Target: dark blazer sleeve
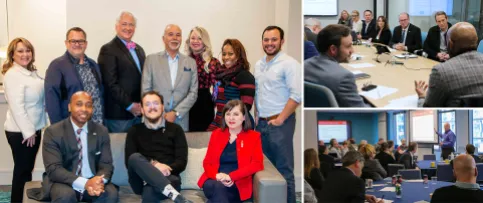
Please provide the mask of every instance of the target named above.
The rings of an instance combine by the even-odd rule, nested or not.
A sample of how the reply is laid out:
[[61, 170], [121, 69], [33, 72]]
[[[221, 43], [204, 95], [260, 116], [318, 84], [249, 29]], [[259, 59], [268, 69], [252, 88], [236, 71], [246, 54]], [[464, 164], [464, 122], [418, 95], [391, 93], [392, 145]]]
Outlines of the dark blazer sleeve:
[[351, 202], [354, 203], [363, 203], [365, 200], [365, 185], [364, 180], [363, 180], [359, 178], [356, 178], [355, 177], [353, 185], [352, 183], [352, 188], [348, 188], [348, 190], [354, 193], [354, 197]]
[[404, 154], [400, 157], [399, 164], [403, 164], [405, 167], [405, 169], [412, 169], [412, 164], [409, 162], [411, 162], [410, 159], [411, 159], [410, 155], [405, 153], [406, 154]]
[[96, 175], [97, 176], [104, 175], [105, 179], [109, 180], [111, 179], [114, 167], [113, 166], [113, 161], [111, 151], [110, 138], [108, 132], [106, 128], [102, 126], [99, 127], [100, 134], [98, 140], [100, 143], [100, 150], [101, 152], [100, 157], [98, 163], [98, 169]]
[[337, 93], [335, 93], [339, 106], [344, 107], [366, 107], [361, 96], [358, 93], [357, 87], [355, 83], [355, 79], [353, 74], [349, 72], [341, 79]]
[[391, 38], [392, 35], [390, 30], [388, 29], [382, 31], [379, 37], [379, 39], [376, 39], [376, 38], [379, 33], [378, 32], [380, 31], [376, 31], [376, 37], [374, 37], [372, 41], [378, 43], [382, 44], [389, 45]]
[[241, 166], [236, 170], [228, 174], [233, 181], [236, 181], [241, 179], [252, 175], [259, 171], [263, 170], [264, 166], [263, 165], [263, 154], [262, 149], [261, 138], [260, 133], [254, 131], [250, 131], [250, 134], [248, 134], [250, 141], [253, 142], [253, 152], [251, 155], [251, 161], [249, 165]]
[[304, 60], [305, 60], [312, 57], [317, 56], [319, 54], [314, 44], [310, 41], [304, 41]]
[[383, 178], [387, 177], [387, 173], [385, 169], [384, 169], [379, 161], [380, 160], [375, 159], [375, 171], [380, 174]]
[[392, 48], [394, 44], [395, 44], [399, 43], [401, 36], [401, 26], [398, 26], [394, 28], [393, 35], [390, 41], [389, 46]]
[[63, 163], [63, 159], [62, 152], [60, 147], [62, 143], [60, 136], [54, 136], [54, 132], [52, 132], [52, 128], [48, 127], [45, 131], [43, 139], [42, 154], [44, 164], [47, 175], [52, 182], [61, 183], [69, 185], [72, 185], [73, 183], [78, 177], [73, 173], [64, 168]]
[[57, 123], [63, 119], [61, 109], [62, 104], [61, 91], [60, 85], [63, 77], [61, 72], [59, 68], [55, 64], [53, 61], [49, 66], [46, 72], [46, 75], [44, 83], [45, 96], [46, 104], [46, 108], [51, 124]]
[[98, 58], [98, 62], [102, 75], [104, 83], [109, 89], [110, 91], [105, 94], [110, 94], [115, 101], [119, 102], [119, 104], [123, 109], [127, 109], [133, 102], [130, 97], [119, 84], [118, 71], [120, 65], [114, 53], [115, 50], [111, 47], [116, 45], [110, 43], [101, 47]]
[[413, 43], [409, 45], [405, 45], [407, 46], [407, 51], [412, 53], [416, 50], [422, 49], [422, 39], [421, 32], [420, 28], [417, 27], [411, 24], [413, 34], [412, 35], [413, 39]]
[[175, 141], [174, 139], [175, 145], [175, 162], [168, 165], [173, 169], [172, 173], [175, 174], [180, 174], [181, 172], [185, 170], [187, 164], [188, 158], [188, 149], [187, 142], [183, 129], [178, 125], [176, 125], [175, 136]]
[[424, 42], [423, 50], [427, 53], [429, 58], [439, 61], [440, 60], [436, 57], [440, 50], [439, 47], [440, 44], [439, 33], [434, 31], [436, 30], [434, 28], [433, 26], [428, 32], [428, 34], [426, 39]]
[[310, 173], [310, 185], [311, 185], [313, 189], [321, 190], [323, 185], [324, 179], [319, 169], [317, 168], [313, 168]]

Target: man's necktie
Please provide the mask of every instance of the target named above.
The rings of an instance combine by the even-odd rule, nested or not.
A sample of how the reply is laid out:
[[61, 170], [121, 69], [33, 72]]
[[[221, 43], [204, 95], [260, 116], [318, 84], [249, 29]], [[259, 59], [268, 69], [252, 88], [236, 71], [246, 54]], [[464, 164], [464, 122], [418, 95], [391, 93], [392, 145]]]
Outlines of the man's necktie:
[[403, 30], [402, 33], [400, 41], [400, 43], [403, 43], [406, 35], [406, 30]]

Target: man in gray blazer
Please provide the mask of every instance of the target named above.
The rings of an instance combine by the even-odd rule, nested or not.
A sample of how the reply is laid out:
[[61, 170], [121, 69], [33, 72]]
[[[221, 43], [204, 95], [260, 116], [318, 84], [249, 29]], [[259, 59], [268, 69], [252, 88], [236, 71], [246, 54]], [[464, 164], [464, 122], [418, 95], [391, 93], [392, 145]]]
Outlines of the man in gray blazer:
[[415, 88], [419, 97], [418, 106], [431, 107], [456, 107], [461, 105], [461, 97], [476, 95], [483, 95], [483, 69], [481, 64], [483, 64], [483, 54], [477, 52], [478, 38], [476, 30], [472, 24], [465, 22], [460, 22], [451, 27], [447, 35], [449, 36], [448, 51], [451, 58], [444, 63], [439, 64], [434, 67], [431, 72], [428, 85], [423, 81], [415, 82]]
[[35, 188], [28, 191], [29, 198], [45, 201], [51, 199], [52, 202], [76, 202], [80, 201], [95, 202], [117, 202], [118, 198], [118, 191], [110, 181], [113, 171], [113, 163], [108, 132], [105, 127], [92, 121], [93, 103], [92, 98], [87, 92], [79, 91], [72, 95], [68, 108], [71, 114], [69, 118], [63, 120], [52, 125], [45, 130], [42, 153], [46, 172], [43, 179], [42, 188]]
[[339, 63], [346, 63], [348, 62], [353, 51], [352, 43], [351, 30], [346, 25], [329, 25], [320, 31], [317, 39], [318, 41], [317, 46], [321, 54], [304, 61], [304, 68], [305, 72], [304, 79], [306, 81], [325, 86], [332, 91], [340, 107], [367, 107], [359, 93], [358, 92], [353, 73], [339, 65]]
[[167, 121], [179, 124], [184, 131], [188, 131], [189, 119], [189, 111], [197, 99], [198, 85], [197, 67], [194, 59], [183, 54], [179, 53], [182, 37], [180, 28], [176, 25], [171, 24], [166, 26], [163, 38], [166, 50], [148, 56], [145, 62], [142, 79], [142, 92], [144, 93], [152, 90], [156, 91], [165, 98], [164, 102], [165, 118]]

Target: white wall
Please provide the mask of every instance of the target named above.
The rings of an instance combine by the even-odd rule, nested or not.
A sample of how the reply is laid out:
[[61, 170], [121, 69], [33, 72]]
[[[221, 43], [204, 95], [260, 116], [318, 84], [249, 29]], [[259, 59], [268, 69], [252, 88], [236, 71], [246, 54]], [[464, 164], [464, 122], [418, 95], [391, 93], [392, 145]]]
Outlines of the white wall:
[[339, 0], [338, 7], [338, 16], [326, 17], [320, 17], [316, 18], [321, 21], [322, 27], [324, 27], [330, 24], [336, 24], [338, 21], [340, 14], [343, 10], [348, 10], [349, 14], [354, 10], [358, 10], [360, 14], [360, 20], [364, 20], [363, 12], [368, 9], [374, 11], [374, 1], [372, 0]]
[[[264, 28], [269, 25], [277, 25], [284, 29], [286, 41], [282, 49], [301, 63], [301, 0], [262, 0], [228, 1], [222, 0], [190, 1], [186, 0], [174, 1], [141, 1], [134, 3], [128, 0], [106, 1], [85, 0], [81, 1], [53, 0], [8, 0], [10, 40], [20, 36], [24, 37], [31, 41], [36, 51], [36, 64], [41, 75], [45, 75], [45, 71], [52, 60], [65, 52], [65, 33], [70, 27], [79, 26], [87, 32], [88, 47], [85, 53], [96, 61], [101, 46], [111, 40], [115, 35], [115, 22], [121, 10], [129, 10], [139, 19], [134, 40], [144, 48], [147, 54], [158, 52], [165, 49], [162, 40], [163, 31], [166, 25], [172, 23], [178, 24], [183, 29], [183, 43], [182, 48], [184, 51], [184, 43], [191, 28], [195, 26], [204, 26], [210, 34], [215, 57], [219, 57], [222, 43], [227, 38], [238, 38], [246, 48], [249, 61], [253, 67], [264, 54], [261, 44], [261, 36]], [[13, 166], [11, 152], [5, 137], [3, 129], [0, 133], [0, 162], [0, 184], [10, 184]], [[301, 191], [302, 163], [301, 141], [302, 137], [301, 130], [301, 108], [297, 112], [297, 124], [294, 139], [295, 174], [297, 191]], [[34, 180], [40, 180], [40, 175], [44, 170], [40, 152], [34, 170]], [[6, 105], [1, 105], [0, 110], [0, 124], [4, 123], [6, 109]]]
[[8, 44], [8, 40], [7, 25], [7, 15], [6, 0], [0, 0], [0, 47], [7, 46]]

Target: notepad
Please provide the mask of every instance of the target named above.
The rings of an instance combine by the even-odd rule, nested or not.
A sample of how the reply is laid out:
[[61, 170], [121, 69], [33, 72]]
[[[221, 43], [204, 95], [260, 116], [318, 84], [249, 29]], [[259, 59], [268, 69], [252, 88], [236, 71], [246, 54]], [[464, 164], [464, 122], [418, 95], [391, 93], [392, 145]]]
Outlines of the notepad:
[[362, 68], [374, 67], [376, 65], [369, 63], [357, 63], [355, 64], [349, 64], [350, 67], [355, 68], [357, 69]]
[[395, 57], [401, 59], [405, 59], [406, 57], [407, 56], [409, 58], [417, 58], [418, 56], [413, 54], [409, 55], [407, 55], [397, 54], [399, 55], [394, 55]]
[[379, 85], [377, 88], [371, 90], [366, 92], [359, 92], [361, 93], [359, 94], [372, 99], [380, 99], [384, 97], [392, 94], [398, 91], [398, 89], [384, 86]]
[[396, 99], [392, 100], [390, 100], [388, 105], [385, 106], [385, 108], [417, 108], [418, 102], [418, 97], [415, 93], [414, 95], [412, 95]]
[[382, 192], [395, 192], [395, 187], [386, 187], [380, 190]]
[[352, 74], [353, 72], [355, 78], [358, 79], [369, 78], [370, 76], [370, 75], [361, 71], [352, 71]]

